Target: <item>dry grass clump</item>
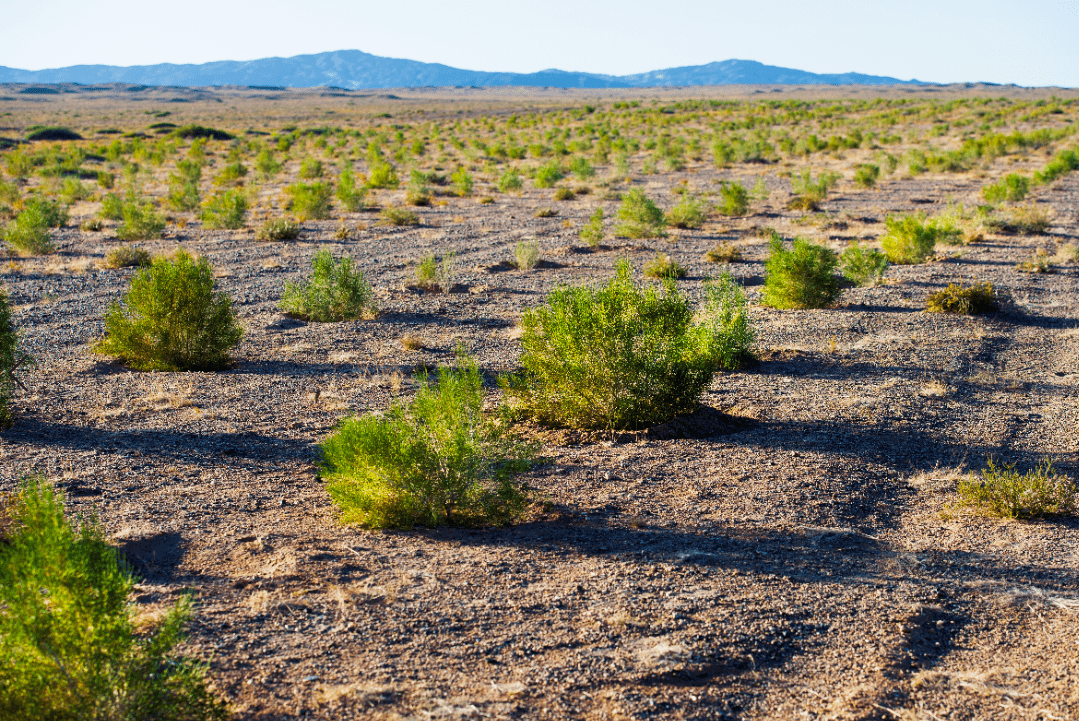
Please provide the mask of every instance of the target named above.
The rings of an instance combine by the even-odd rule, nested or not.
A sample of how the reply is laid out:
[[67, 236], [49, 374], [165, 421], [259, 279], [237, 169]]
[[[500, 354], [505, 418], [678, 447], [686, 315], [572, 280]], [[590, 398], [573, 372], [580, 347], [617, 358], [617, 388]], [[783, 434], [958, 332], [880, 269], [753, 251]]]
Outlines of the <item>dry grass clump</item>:
[[142, 248], [136, 246], [122, 245], [114, 248], [109, 251], [101, 265], [105, 268], [114, 269], [129, 267], [142, 267], [150, 265], [151, 261], [151, 256], [149, 252]]
[[675, 261], [671, 259], [669, 255], [662, 253], [658, 253], [644, 268], [644, 273], [646, 277], [658, 279], [677, 279], [686, 276], [686, 269]]
[[975, 283], [968, 287], [953, 283], [946, 288], [929, 295], [926, 310], [932, 312], [972, 315], [988, 312], [996, 308], [997, 302], [996, 292], [991, 282], [986, 282]]
[[537, 218], [545, 218], [554, 217], [558, 215], [558, 210], [548, 207], [541, 207], [534, 211], [533, 216]]
[[1005, 518], [1029, 520], [1072, 513], [1076, 511], [1077, 489], [1075, 483], [1055, 470], [1048, 460], [1044, 461], [1035, 468], [1024, 474], [1017, 472], [1014, 464], [997, 465], [991, 459], [980, 476], [972, 475], [958, 482], [959, 506], [972, 507], [987, 515]]
[[1022, 272], [1040, 274], [1049, 273], [1053, 271], [1052, 264], [1053, 259], [1044, 248], [1037, 248], [1030, 258], [1017, 264], [1016, 269]]
[[717, 263], [729, 263], [740, 262], [743, 256], [741, 247], [728, 242], [721, 242], [705, 253], [705, 258], [708, 262]]
[[539, 244], [537, 240], [518, 242], [515, 248], [515, 264], [518, 269], [523, 270], [529, 270], [535, 268], [539, 261]]
[[420, 219], [418, 214], [403, 208], [387, 207], [382, 210], [380, 214], [381, 220], [386, 224], [394, 226], [415, 226], [420, 224]]
[[405, 350], [412, 351], [417, 351], [423, 349], [425, 346], [423, 339], [419, 335], [413, 334], [408, 334], [401, 337], [400, 340], [401, 345]]
[[302, 227], [296, 222], [286, 219], [272, 219], [267, 221], [260, 227], [256, 233], [256, 239], [262, 241], [269, 241], [292, 240], [298, 238]]

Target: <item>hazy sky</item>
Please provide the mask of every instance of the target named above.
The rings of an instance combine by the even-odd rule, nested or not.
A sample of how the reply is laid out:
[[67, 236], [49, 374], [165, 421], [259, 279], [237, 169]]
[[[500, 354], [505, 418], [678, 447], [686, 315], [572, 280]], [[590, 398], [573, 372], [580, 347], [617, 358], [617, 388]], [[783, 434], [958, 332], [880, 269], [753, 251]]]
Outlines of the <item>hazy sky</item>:
[[79, 64], [127, 65], [241, 60], [349, 49], [476, 70], [530, 72], [553, 67], [568, 70], [623, 74], [736, 58], [818, 72], [857, 72], [936, 82], [982, 81], [1028, 85], [1079, 86], [1079, 0], [1027, 0], [1021, 3], [986, 0], [916, 0], [815, 2], [666, 0], [551, 0], [519, 2], [431, 0], [381, 1], [329, 0], [239, 2], [227, 0], [184, 0], [180, 3], [139, 0], [44, 0], [40, 2], [0, 0], [4, 29], [0, 50], [0, 65], [37, 70]]

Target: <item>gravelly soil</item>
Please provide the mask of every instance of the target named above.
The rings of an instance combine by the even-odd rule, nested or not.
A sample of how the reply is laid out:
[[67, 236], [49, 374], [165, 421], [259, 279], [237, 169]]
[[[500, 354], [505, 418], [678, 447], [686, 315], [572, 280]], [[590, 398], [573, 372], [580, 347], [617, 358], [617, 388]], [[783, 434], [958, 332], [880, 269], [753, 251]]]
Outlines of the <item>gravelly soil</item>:
[[[835, 309], [777, 312], [754, 305], [760, 362], [744, 371], [717, 375], [700, 414], [659, 432], [615, 439], [549, 439], [542, 464], [526, 478], [542, 500], [527, 521], [506, 529], [373, 532], [341, 526], [314, 470], [316, 447], [343, 413], [381, 409], [410, 388], [413, 368], [446, 362], [460, 341], [491, 374], [513, 369], [519, 349], [512, 332], [517, 317], [555, 285], [609, 277], [617, 257], [641, 266], [660, 249], [691, 271], [679, 285], [691, 295], [714, 269], [701, 256], [720, 239], [742, 244], [746, 261], [731, 267], [757, 299], [768, 245], [751, 230], [756, 225], [836, 243], [881, 235], [885, 213], [975, 197], [979, 184], [951, 177], [890, 180], [874, 191], [845, 191], [811, 221], [782, 209], [790, 187], [773, 186], [772, 201], [754, 215], [640, 244], [615, 239], [597, 253], [580, 249], [576, 230], [595, 206], [617, 207], [593, 195], [560, 204], [554, 219], [531, 217], [550, 196], [534, 189], [484, 206], [465, 198], [420, 211], [424, 224], [411, 230], [381, 227], [367, 214], [350, 215], [351, 240], [332, 240], [340, 221], [308, 224], [299, 242], [257, 243], [250, 231], [175, 230], [151, 250], [184, 246], [212, 260], [247, 329], [233, 368], [221, 373], [134, 373], [90, 351], [107, 304], [125, 289], [131, 271], [96, 270], [93, 263], [118, 241], [110, 235], [61, 230], [57, 258], [14, 261], [4, 277], [26, 345], [38, 359], [17, 402], [18, 424], [0, 437], [4, 491], [33, 470], [65, 487], [75, 511], [95, 509], [144, 577], [137, 600], [149, 611], [191, 589], [201, 604], [190, 641], [242, 718], [792, 718], [1079, 719], [1079, 524], [1073, 519], [1028, 524], [988, 520], [952, 509], [955, 478], [993, 457], [1026, 465], [1046, 456], [1075, 478], [1079, 387], [1079, 267], [1066, 264], [1047, 276], [1019, 273], [1016, 262], [1079, 236], [1079, 173], [1037, 197], [1057, 212], [1048, 237], [993, 236], [924, 265], [890, 268], [884, 286], [846, 290]], [[305, 325], [275, 310], [284, 282], [303, 276], [316, 249], [323, 244], [354, 256], [378, 290], [382, 312], [374, 321]], [[999, 312], [975, 318], [925, 314], [925, 295], [958, 279], [992, 280], [1007, 299]], [[450, 250], [459, 254], [458, 293], [424, 294], [406, 288], [417, 256]], [[724, 173], [700, 169], [640, 185], [668, 206], [672, 182], [705, 188]], [[529, 273], [502, 269], [517, 241], [538, 237], [546, 263]], [[426, 348], [409, 353], [399, 342], [408, 333], [422, 337]]]

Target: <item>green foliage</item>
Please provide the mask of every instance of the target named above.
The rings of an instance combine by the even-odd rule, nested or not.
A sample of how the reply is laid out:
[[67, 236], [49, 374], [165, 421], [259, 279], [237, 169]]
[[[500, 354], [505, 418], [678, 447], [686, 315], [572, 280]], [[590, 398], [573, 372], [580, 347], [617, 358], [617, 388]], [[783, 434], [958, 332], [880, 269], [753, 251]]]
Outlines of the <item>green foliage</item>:
[[234, 136], [224, 131], [193, 124], [180, 127], [172, 131], [171, 135], [175, 137], [182, 138], [210, 139], [217, 140], [232, 140]]
[[223, 721], [231, 716], [227, 704], [213, 695], [206, 679], [207, 666], [179, 651], [185, 635], [183, 629], [193, 612], [189, 597], [170, 607], [151, 633], [139, 632], [130, 598], [135, 581], [119, 552], [108, 543], [98, 518], [82, 519], [77, 529], [65, 518], [63, 497], [39, 479], [25, 479], [10, 511], [14, 529], [0, 545], [0, 655], [0, 717], [25, 721], [78, 721], [89, 719], [116, 721]]
[[5, 164], [8, 174], [17, 179], [25, 179], [34, 171], [34, 161], [31, 155], [18, 148], [16, 148], [6, 155]]
[[698, 229], [702, 227], [707, 217], [703, 202], [686, 192], [679, 201], [670, 211], [667, 215], [666, 221], [669, 226], [686, 229]]
[[534, 178], [534, 185], [538, 188], [547, 188], [552, 187], [559, 181], [565, 177], [558, 162], [552, 161], [537, 168]]
[[98, 215], [103, 218], [110, 220], [123, 220], [123, 211], [124, 201], [121, 195], [117, 193], [108, 193], [102, 200], [102, 205]]
[[929, 295], [927, 299], [927, 311], [953, 314], [974, 315], [992, 311], [996, 306], [996, 295], [994, 287], [989, 281], [976, 283], [968, 287], [953, 283], [946, 288]]
[[39, 198], [32, 198], [26, 202], [22, 211], [7, 226], [4, 232], [4, 239], [11, 249], [20, 255], [41, 255], [53, 252], [55, 248], [48, 231], [50, 227], [62, 225], [67, 219], [67, 213], [57, 202]]
[[720, 189], [720, 193], [722, 201], [717, 207], [718, 212], [726, 216], [745, 216], [749, 209], [749, 199], [748, 194], [745, 188], [741, 183], [733, 182], [722, 182]]
[[638, 188], [634, 188], [625, 194], [617, 214], [617, 218], [620, 222], [615, 227], [616, 234], [622, 236], [635, 239], [646, 238], [658, 238], [667, 236], [664, 229], [665, 221], [663, 211]]
[[941, 233], [937, 225], [926, 221], [924, 215], [908, 215], [899, 217], [891, 216], [886, 218], [886, 233], [879, 239], [889, 262], [897, 264], [915, 264], [924, 262], [932, 256]]
[[234, 189], [210, 198], [204, 203], [200, 217], [206, 228], [219, 229], [238, 229], [243, 227], [248, 209], [248, 201], [245, 193]]
[[376, 162], [369, 167], [369, 174], [367, 185], [370, 188], [381, 188], [390, 189], [397, 188], [400, 182], [397, 173], [393, 166], [385, 162]]
[[449, 292], [454, 286], [456, 275], [456, 254], [451, 252], [443, 256], [441, 263], [438, 262], [434, 254], [426, 255], [418, 264], [415, 272], [416, 284], [419, 288], [428, 291], [434, 291]]
[[706, 252], [705, 258], [708, 262], [717, 263], [732, 263], [742, 261], [742, 250], [740, 247], [728, 242], [720, 242], [713, 248]]
[[263, 148], [256, 157], [255, 167], [258, 172], [261, 179], [265, 181], [271, 179], [281, 172], [283, 166], [274, 156], [272, 150], [268, 148]]
[[68, 128], [62, 127], [49, 127], [35, 126], [28, 129], [26, 139], [32, 141], [52, 141], [83, 140], [82, 136]]
[[595, 248], [599, 246], [605, 236], [604, 222], [604, 212], [603, 208], [597, 208], [590, 217], [589, 222], [582, 227], [579, 233], [580, 237], [587, 242], [590, 247]]
[[301, 229], [299, 224], [287, 219], [272, 219], [264, 222], [256, 234], [256, 239], [262, 241], [269, 241], [292, 240], [298, 238]]
[[1066, 175], [1071, 172], [1079, 169], [1079, 153], [1075, 150], [1066, 150], [1060, 152], [1043, 170], [1037, 171], [1034, 175], [1034, 184], [1046, 184], [1054, 181]]
[[166, 226], [166, 221], [150, 200], [140, 201], [133, 198], [128, 198], [122, 204], [122, 215], [123, 221], [117, 229], [117, 236], [124, 240], [140, 240], [160, 238]]
[[519, 173], [515, 170], [509, 170], [502, 174], [497, 183], [498, 190], [502, 193], [508, 193], [512, 191], [519, 191], [523, 186], [523, 182]]
[[883, 253], [874, 249], [866, 248], [857, 243], [852, 243], [842, 254], [840, 258], [840, 265], [844, 275], [849, 281], [858, 286], [872, 285], [880, 282], [888, 266], [887, 256]]
[[840, 175], [827, 171], [821, 173], [815, 180], [812, 175], [811, 170], [807, 168], [803, 172], [800, 177], [792, 177], [792, 190], [797, 196], [788, 203], [788, 208], [805, 211], [817, 210], [819, 203], [825, 200], [830, 190], [838, 182]]
[[220, 173], [215, 177], [214, 182], [217, 185], [224, 185], [236, 183], [248, 175], [248, 169], [241, 161], [237, 160], [225, 165]]
[[539, 244], [537, 240], [518, 242], [515, 247], [515, 264], [518, 269], [523, 270], [531, 270], [538, 264], [540, 252], [539, 249]]
[[880, 176], [880, 166], [873, 164], [860, 164], [855, 168], [854, 182], [858, 187], [865, 188], [871, 188], [875, 186]]
[[364, 208], [368, 188], [357, 184], [355, 175], [351, 167], [345, 167], [340, 174], [335, 195], [348, 212], [357, 212]]
[[31, 359], [19, 350], [19, 335], [13, 324], [7, 291], [0, 288], [0, 429], [12, 426], [13, 415], [10, 407], [17, 387], [16, 372]]
[[574, 158], [569, 167], [570, 172], [582, 180], [594, 177], [596, 173], [594, 166], [584, 157], [579, 156]]
[[323, 177], [325, 171], [323, 163], [317, 158], [307, 157], [302, 160], [299, 172], [299, 177], [303, 179], [315, 179]]
[[420, 219], [418, 214], [403, 208], [399, 208], [390, 206], [383, 209], [380, 213], [380, 217], [384, 223], [395, 226], [412, 226], [419, 225]]
[[686, 269], [664, 253], [657, 253], [655, 257], [645, 265], [643, 272], [646, 277], [657, 279], [669, 279], [671, 280], [681, 278], [686, 275]]
[[440, 367], [436, 385], [432, 386], [424, 375], [414, 398], [409, 403], [397, 402], [384, 414], [345, 418], [321, 447], [321, 472], [331, 498], [341, 509], [343, 521], [376, 528], [451, 525], [476, 526], [507, 523], [519, 516], [527, 504], [526, 492], [514, 483], [514, 477], [530, 467], [536, 450], [513, 436], [504, 423], [484, 413], [483, 379], [475, 362], [461, 356], [456, 368]]
[[576, 193], [571, 189], [567, 187], [558, 187], [553, 196], [556, 201], [564, 201], [576, 199]]
[[311, 183], [312, 184], [296, 183], [284, 188], [289, 200], [285, 205], [299, 221], [328, 219], [330, 215], [331, 199], [332, 192], [329, 185], [321, 182]]
[[766, 264], [766, 276], [762, 299], [763, 304], [779, 309], [814, 309], [829, 307], [840, 294], [840, 279], [835, 273], [838, 260], [836, 253], [827, 247], [811, 243], [804, 239], [796, 238], [791, 249], [787, 249], [781, 240], [773, 238], [771, 242], [771, 254]]
[[522, 319], [522, 372], [502, 380], [518, 411], [548, 425], [603, 429], [638, 428], [665, 421], [678, 414], [694, 410], [717, 369], [735, 364], [744, 350], [735, 347], [745, 340], [745, 299], [729, 285], [711, 286], [708, 308], [696, 318], [687, 300], [669, 282], [662, 291], [654, 287], [640, 288], [633, 280], [631, 267], [624, 260], [618, 264], [616, 275], [606, 287], [566, 287], [550, 292], [545, 305], [526, 311]]
[[983, 187], [982, 194], [986, 201], [993, 203], [1008, 201], [1020, 201], [1026, 198], [1030, 189], [1031, 179], [1012, 172], [996, 183]]
[[987, 515], [1004, 518], [1030, 520], [1051, 516], [1070, 514], [1076, 512], [1077, 494], [1076, 484], [1064, 475], [1057, 472], [1047, 459], [1025, 474], [1017, 472], [1014, 464], [1005, 464], [998, 466], [990, 459], [980, 478], [972, 474], [958, 483], [957, 490], [960, 500], [958, 505], [976, 508]]
[[113, 356], [135, 369], [171, 371], [219, 369], [229, 363], [228, 351], [240, 341], [243, 334], [227, 294], [215, 292], [212, 267], [203, 257], [196, 260], [183, 249], [178, 249], [173, 260], [163, 257], [154, 258], [150, 267], [136, 272], [122, 304], [114, 301], [105, 315], [106, 337], [95, 346], [95, 351]]
[[70, 205], [90, 197], [93, 192], [81, 182], [78, 178], [72, 177], [67, 177], [62, 184], [59, 193], [61, 200], [66, 204]]
[[108, 268], [116, 269], [127, 267], [142, 267], [151, 265], [151, 257], [149, 252], [142, 248], [128, 245], [121, 245], [111, 249], [106, 255], [103, 265]]
[[309, 320], [319, 322], [331, 322], [371, 317], [377, 312], [374, 302], [373, 292], [362, 271], [354, 268], [351, 257], [346, 255], [336, 262], [330, 250], [322, 247], [315, 255], [312, 262], [312, 274], [302, 283], [287, 282], [281, 303], [282, 311]]
[[474, 180], [472, 175], [465, 167], [460, 167], [450, 175], [456, 194], [461, 197], [466, 197], [472, 194], [474, 187]]

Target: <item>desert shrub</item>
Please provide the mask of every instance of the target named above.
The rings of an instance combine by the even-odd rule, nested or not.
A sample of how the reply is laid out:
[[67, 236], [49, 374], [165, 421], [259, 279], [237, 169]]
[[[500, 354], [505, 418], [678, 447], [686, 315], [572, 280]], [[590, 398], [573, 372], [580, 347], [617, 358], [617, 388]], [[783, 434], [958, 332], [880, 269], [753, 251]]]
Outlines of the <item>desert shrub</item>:
[[354, 172], [351, 168], [347, 167], [340, 173], [335, 195], [348, 212], [357, 212], [364, 208], [368, 188], [357, 184]]
[[398, 176], [394, 167], [388, 163], [384, 162], [376, 162], [370, 165], [367, 184], [368, 188], [376, 188], [393, 189], [398, 187], [400, 182]]
[[19, 350], [19, 335], [12, 320], [7, 290], [0, 289], [0, 429], [11, 427], [13, 420], [11, 403], [14, 398], [16, 387], [19, 383], [16, 379], [16, 374], [20, 368], [32, 362], [29, 356]]
[[1008, 201], [1020, 201], [1025, 199], [1030, 189], [1031, 180], [1024, 176], [1012, 173], [1006, 176], [997, 182], [986, 186], [982, 189], [982, 194], [986, 201], [993, 203]]
[[540, 207], [533, 212], [533, 216], [537, 218], [547, 218], [554, 217], [558, 215], [558, 211], [556, 209], [548, 207]]
[[69, 177], [64, 180], [59, 192], [59, 196], [63, 202], [70, 205], [90, 197], [92, 193], [90, 189], [86, 186], [77, 178]]
[[474, 187], [474, 180], [472, 175], [465, 167], [459, 167], [455, 172], [451, 174], [451, 178], [456, 194], [462, 197], [466, 197], [472, 194]]
[[451, 252], [444, 255], [440, 263], [434, 254], [430, 254], [421, 259], [417, 266], [415, 273], [416, 286], [424, 290], [433, 292], [435, 291], [448, 292], [453, 288], [456, 278], [456, 254]]
[[1017, 270], [1022, 272], [1040, 274], [1049, 273], [1053, 271], [1052, 264], [1053, 259], [1044, 248], [1039, 248], [1026, 260], [1021, 262], [1016, 265]]
[[128, 245], [121, 245], [111, 249], [107, 254], [102, 264], [105, 268], [117, 269], [127, 267], [142, 267], [151, 265], [151, 257], [149, 252], [142, 248]]
[[789, 251], [780, 239], [771, 240], [771, 254], [766, 264], [766, 276], [761, 302], [776, 309], [812, 309], [829, 307], [840, 294], [840, 278], [834, 273], [839, 260], [835, 252], [824, 246], [814, 244], [797, 237]]
[[961, 204], [949, 204], [946, 210], [933, 218], [931, 222], [939, 230], [938, 242], [949, 244], [967, 244], [983, 241], [987, 227], [986, 220], [986, 213], [980, 210], [974, 211], [969, 211]]
[[58, 228], [66, 224], [69, 219], [67, 208], [59, 202], [39, 197], [30, 197], [25, 203], [23, 212], [30, 211], [47, 227]]
[[500, 176], [497, 182], [497, 187], [500, 193], [508, 193], [512, 191], [519, 191], [523, 186], [523, 182], [519, 173], [514, 170], [508, 170]]
[[108, 193], [102, 200], [102, 204], [98, 214], [102, 218], [110, 220], [123, 220], [123, 211], [124, 201], [122, 196], [117, 193]]
[[732, 263], [742, 261], [742, 250], [740, 247], [728, 242], [720, 242], [713, 248], [706, 252], [705, 258], [708, 262], [717, 263]]
[[331, 199], [331, 190], [330, 185], [320, 182], [310, 184], [296, 183], [286, 187], [285, 191], [289, 198], [286, 206], [299, 221], [327, 219], [330, 215]]
[[184, 640], [184, 627], [193, 612], [189, 596], [168, 609], [150, 633], [139, 629], [131, 597], [136, 581], [116, 548], [109, 544], [97, 516], [82, 519], [76, 528], [65, 517], [63, 496], [40, 479], [25, 479], [10, 509], [12, 528], [0, 544], [0, 628], [0, 717], [25, 721], [73, 721], [84, 719], [186, 721], [223, 720], [231, 716], [227, 704], [213, 695], [207, 682], [207, 665], [182, 654], [179, 647]]
[[1011, 208], [1004, 218], [991, 218], [987, 221], [990, 226], [1002, 232], [1015, 233], [1026, 235], [1041, 235], [1046, 233], [1052, 222], [1052, 208], [1030, 204]]
[[157, 210], [153, 203], [149, 200], [139, 201], [133, 198], [129, 198], [123, 202], [122, 211], [122, 223], [117, 229], [117, 236], [124, 240], [140, 240], [160, 238], [166, 226], [166, 222], [164, 218]]
[[735, 182], [723, 182], [720, 188], [721, 202], [717, 207], [718, 212], [726, 216], [743, 216], [748, 212], [749, 206], [749, 201], [748, 194], [745, 188], [742, 184]]
[[618, 235], [635, 239], [644, 238], [658, 238], [667, 235], [664, 229], [665, 221], [663, 211], [639, 189], [635, 188], [626, 193], [618, 210], [617, 217], [619, 222], [616, 226], [615, 231]]
[[552, 161], [537, 168], [534, 178], [534, 185], [538, 188], [547, 188], [552, 187], [559, 181], [565, 177], [557, 161]]
[[576, 193], [571, 189], [567, 187], [558, 187], [553, 196], [556, 201], [566, 201], [576, 199]]
[[698, 229], [702, 227], [706, 218], [706, 213], [704, 205], [701, 201], [687, 193], [682, 198], [669, 212], [666, 219], [667, 224], [672, 227], [688, 229]]
[[570, 172], [580, 179], [583, 180], [594, 177], [596, 173], [594, 166], [584, 157], [579, 156], [574, 158], [569, 167]]
[[249, 173], [248, 168], [238, 159], [228, 163], [223, 167], [221, 172], [215, 177], [214, 182], [217, 185], [224, 185], [237, 183]]
[[5, 166], [8, 174], [17, 179], [26, 179], [33, 171], [35, 166], [33, 156], [18, 148], [16, 148], [7, 154], [5, 161]]
[[669, 255], [662, 253], [657, 253], [655, 257], [645, 265], [643, 272], [646, 277], [658, 279], [677, 279], [686, 276], [686, 269], [675, 261], [671, 259]]
[[330, 497], [340, 508], [343, 521], [376, 528], [451, 525], [476, 526], [509, 523], [523, 511], [528, 500], [525, 491], [513, 482], [516, 475], [530, 468], [536, 449], [515, 437], [504, 423], [484, 412], [483, 380], [475, 362], [461, 356], [456, 368], [440, 367], [435, 386], [424, 376], [412, 401], [394, 403], [386, 413], [345, 418], [322, 445], [320, 467]]
[[716, 370], [735, 362], [733, 345], [744, 340], [745, 296], [732, 295], [728, 284], [712, 291], [707, 309], [696, 317], [686, 299], [669, 283], [662, 289], [636, 285], [629, 263], [619, 262], [615, 277], [605, 286], [564, 287], [550, 292], [545, 305], [526, 311], [522, 319], [522, 371], [501, 381], [517, 412], [548, 425], [604, 429], [642, 428], [694, 409]]
[[203, 205], [203, 209], [199, 217], [207, 228], [226, 229], [238, 229], [243, 227], [248, 208], [248, 198], [241, 190], [230, 190], [224, 193], [209, 198]]
[[389, 225], [400, 226], [414, 226], [420, 224], [420, 219], [417, 213], [404, 208], [390, 207], [386, 207], [381, 211], [380, 216], [381, 220]]
[[258, 154], [255, 161], [255, 167], [258, 172], [261, 179], [265, 181], [275, 176], [281, 172], [283, 165], [275, 159], [272, 151], [268, 148], [264, 148]]
[[1050, 516], [1068, 514], [1076, 512], [1077, 491], [1076, 484], [1065, 476], [1056, 472], [1048, 459], [1024, 474], [1017, 471], [1014, 464], [1005, 464], [998, 466], [990, 459], [985, 470], [979, 476], [972, 474], [958, 483], [959, 505], [975, 508], [990, 516], [1029, 520]]
[[180, 127], [172, 131], [171, 135], [175, 137], [182, 138], [210, 139], [217, 140], [233, 140], [234, 136], [224, 131], [193, 124]]
[[323, 177], [325, 171], [323, 163], [317, 158], [307, 157], [302, 160], [298, 175], [302, 179], [315, 179]]
[[991, 282], [985, 282], [975, 283], [968, 287], [953, 283], [946, 288], [928, 295], [926, 311], [954, 314], [973, 315], [984, 313], [993, 310], [996, 306], [996, 292]]
[[1075, 170], [1079, 170], [1079, 153], [1075, 150], [1066, 150], [1058, 153], [1052, 161], [1041, 171], [1037, 171], [1034, 175], [1034, 184], [1046, 184], [1056, 180]]
[[537, 240], [518, 242], [515, 248], [515, 264], [518, 269], [525, 270], [529, 270], [535, 267], [539, 260], [539, 244]]
[[82, 136], [69, 128], [61, 127], [39, 127], [29, 128], [25, 139], [32, 141], [54, 141], [83, 140]]
[[817, 210], [820, 202], [825, 200], [831, 188], [839, 181], [839, 175], [827, 171], [822, 173], [814, 180], [810, 169], [806, 169], [799, 177], [792, 177], [792, 189], [796, 197], [788, 203], [788, 209], [807, 211]]
[[907, 215], [898, 217], [890, 216], [886, 218], [886, 232], [880, 239], [883, 250], [889, 262], [897, 264], [915, 264], [924, 262], [933, 255], [940, 232], [934, 224], [927, 222], [923, 215]]
[[31, 199], [13, 221], [8, 224], [4, 232], [4, 240], [12, 251], [21, 255], [41, 255], [53, 252], [56, 248], [49, 236], [50, 223], [53, 219], [52, 209], [48, 201], [39, 199]]
[[256, 239], [262, 241], [269, 241], [292, 240], [298, 238], [301, 230], [300, 225], [287, 219], [272, 219], [264, 222], [256, 233]]
[[1079, 262], [1079, 246], [1073, 244], [1067, 243], [1059, 246], [1054, 261], [1059, 262]]
[[331, 322], [371, 317], [377, 312], [374, 302], [373, 292], [362, 271], [354, 268], [352, 260], [348, 255], [335, 262], [330, 249], [322, 248], [315, 255], [312, 262], [312, 272], [307, 279], [299, 283], [287, 282], [280, 306], [285, 312], [307, 320], [319, 322]]
[[887, 256], [883, 253], [874, 249], [866, 248], [857, 243], [854, 243], [841, 253], [840, 264], [843, 274], [849, 281], [858, 286], [865, 286], [878, 283], [882, 278], [888, 266]]
[[595, 248], [599, 246], [605, 236], [604, 223], [604, 210], [598, 207], [592, 214], [588, 222], [583, 226], [579, 232], [580, 237], [587, 242], [589, 246]]
[[195, 259], [181, 248], [172, 259], [161, 257], [154, 258], [150, 267], [135, 272], [123, 302], [113, 302], [105, 316], [106, 336], [94, 347], [97, 352], [113, 356], [135, 369], [169, 371], [218, 369], [229, 363], [228, 351], [239, 342], [243, 334], [227, 294], [214, 291], [213, 269], [205, 258]]
[[89, 232], [99, 232], [104, 230], [104, 222], [99, 218], [90, 218], [83, 221], [79, 226], [81, 230]]
[[875, 186], [880, 176], [880, 166], [873, 164], [860, 164], [856, 166], [853, 181], [858, 187], [865, 188], [871, 188]]

